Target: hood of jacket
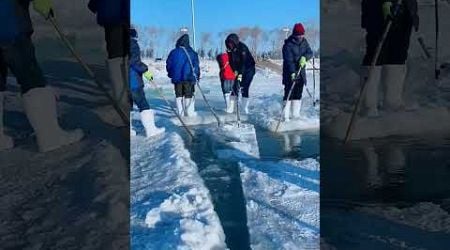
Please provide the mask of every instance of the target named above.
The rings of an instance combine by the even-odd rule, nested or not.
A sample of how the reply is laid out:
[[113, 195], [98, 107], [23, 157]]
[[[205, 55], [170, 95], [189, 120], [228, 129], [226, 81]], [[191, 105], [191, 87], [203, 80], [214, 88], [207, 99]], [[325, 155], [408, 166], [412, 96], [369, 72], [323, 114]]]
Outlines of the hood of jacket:
[[187, 34], [185, 34], [181, 36], [176, 42], [176, 47], [190, 47], [189, 39], [189, 35]]

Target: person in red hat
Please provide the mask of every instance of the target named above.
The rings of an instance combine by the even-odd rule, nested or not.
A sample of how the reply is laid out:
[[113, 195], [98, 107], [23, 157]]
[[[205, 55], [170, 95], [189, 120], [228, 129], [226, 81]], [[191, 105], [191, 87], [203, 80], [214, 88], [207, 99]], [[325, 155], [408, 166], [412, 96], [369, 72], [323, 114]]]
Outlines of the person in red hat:
[[[297, 119], [300, 117], [301, 101], [303, 89], [303, 85], [306, 85], [307, 80], [306, 77], [306, 62], [312, 58], [313, 54], [312, 50], [306, 38], [304, 37], [305, 33], [305, 27], [300, 23], [294, 24], [294, 26], [292, 35], [286, 39], [282, 50], [283, 58], [283, 74], [284, 96], [283, 100], [285, 101], [284, 120], [288, 121], [292, 118]], [[288, 95], [295, 81], [296, 83], [288, 100]]]

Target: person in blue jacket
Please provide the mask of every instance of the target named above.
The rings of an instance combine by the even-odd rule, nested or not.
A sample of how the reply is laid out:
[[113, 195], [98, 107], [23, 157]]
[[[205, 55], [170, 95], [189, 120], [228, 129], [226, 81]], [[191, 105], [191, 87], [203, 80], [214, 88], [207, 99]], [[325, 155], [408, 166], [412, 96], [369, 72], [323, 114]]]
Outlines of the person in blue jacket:
[[166, 67], [169, 77], [174, 85], [176, 100], [177, 110], [180, 115], [192, 116], [196, 116], [195, 107], [194, 87], [200, 76], [199, 58], [197, 53], [191, 48], [188, 35], [184, 34], [176, 41], [176, 48], [171, 51], [166, 62]]
[[[298, 119], [300, 115], [303, 87], [307, 83], [306, 72], [306, 63], [313, 57], [313, 53], [307, 40], [304, 36], [305, 34], [305, 27], [300, 23], [294, 24], [294, 26], [292, 35], [286, 39], [282, 50], [283, 58], [283, 78], [282, 82], [284, 86], [284, 98], [285, 104], [284, 117], [285, 121], [289, 121], [291, 118]], [[288, 101], [288, 95], [294, 83], [296, 82]], [[299, 75], [296, 74], [300, 71]]]
[[107, 62], [109, 71], [109, 75], [112, 86], [112, 93], [113, 97], [123, 110], [127, 111], [130, 107], [128, 85], [128, 61], [130, 36], [129, 35], [130, 26], [129, 22], [130, 16], [130, 0], [90, 0], [87, 7], [96, 15], [97, 23], [104, 28], [105, 39], [108, 56]]
[[47, 82], [37, 61], [35, 54], [35, 49], [31, 37], [33, 31], [33, 27], [29, 11], [30, 2], [32, 3], [34, 10], [47, 19], [53, 15], [52, 4], [50, 0], [0, 0], [0, 19], [2, 23], [0, 30], [0, 150], [9, 149], [13, 147], [13, 139], [3, 133], [3, 106], [7, 81], [8, 69], [14, 75], [21, 88], [21, 92], [26, 115], [35, 132], [39, 149], [42, 152], [47, 152], [78, 141], [82, 139], [83, 135], [82, 131], [78, 129], [73, 131], [66, 131], [61, 128], [58, 121], [55, 95], [51, 88], [47, 87]]
[[[141, 53], [139, 45], [137, 40], [138, 36], [137, 32], [134, 28], [130, 28], [130, 61], [129, 68], [130, 86], [132, 99], [138, 108], [140, 112], [141, 117], [141, 121], [145, 130], [147, 137], [151, 137], [158, 134], [162, 133], [166, 130], [163, 128], [156, 128], [154, 121], [154, 111], [150, 109], [150, 107], [146, 99], [144, 91], [144, 87], [143, 76], [150, 81], [152, 81], [153, 77], [152, 73], [148, 71], [147, 65], [141, 61]], [[130, 123], [131, 133], [133, 136], [135, 133]]]

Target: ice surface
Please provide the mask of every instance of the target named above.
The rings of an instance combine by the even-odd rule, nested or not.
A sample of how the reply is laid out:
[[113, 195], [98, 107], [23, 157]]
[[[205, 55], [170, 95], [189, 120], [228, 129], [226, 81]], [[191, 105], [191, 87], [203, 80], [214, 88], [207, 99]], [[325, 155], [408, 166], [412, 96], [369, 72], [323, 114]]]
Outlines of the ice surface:
[[252, 249], [319, 249], [319, 164], [314, 158], [301, 161], [287, 160], [279, 162], [248, 162], [240, 164], [243, 187], [247, 203], [248, 224], [250, 231]]
[[442, 209], [439, 205], [432, 203], [426, 202], [422, 202], [410, 207], [403, 208], [391, 207], [378, 207], [362, 208], [359, 210], [369, 214], [376, 215], [398, 223], [406, 225], [415, 227], [430, 232], [441, 232], [450, 233], [450, 216], [448, 212]]
[[[352, 139], [363, 139], [390, 136], [391, 135], [417, 135], [431, 133], [445, 133], [450, 134], [450, 114], [447, 108], [430, 108], [428, 109], [422, 109], [400, 112], [386, 113], [381, 113], [380, 117], [373, 118], [361, 117], [360, 116], [356, 117], [352, 134]], [[328, 135], [342, 139], [345, 137], [347, 127], [351, 117], [351, 113], [340, 113], [332, 122], [333, 126], [329, 126], [324, 129], [325, 133]]]
[[225, 237], [217, 215], [214, 210], [209, 193], [198, 173], [196, 165], [190, 158], [190, 154], [185, 148], [183, 140], [178, 134], [169, 132], [160, 138], [146, 139], [140, 136], [132, 137], [131, 142], [131, 213], [132, 247], [138, 249], [225, 249]]

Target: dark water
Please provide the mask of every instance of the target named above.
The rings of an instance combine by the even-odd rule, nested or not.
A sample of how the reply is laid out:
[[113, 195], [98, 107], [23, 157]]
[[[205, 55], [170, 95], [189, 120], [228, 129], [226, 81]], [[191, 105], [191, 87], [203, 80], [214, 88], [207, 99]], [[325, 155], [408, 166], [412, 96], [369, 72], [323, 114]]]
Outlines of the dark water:
[[[208, 126], [200, 126], [195, 128], [196, 137], [202, 139], [187, 143], [191, 154], [192, 159], [196, 162], [201, 176], [210, 192], [214, 206], [223, 227], [226, 237], [226, 244], [231, 249], [250, 249], [250, 238], [247, 226], [246, 207], [246, 203], [242, 187], [239, 167], [237, 159], [219, 159], [215, 153], [216, 149], [226, 149], [230, 146], [223, 144], [219, 144], [209, 136], [203, 134], [204, 129]], [[297, 159], [301, 159], [309, 157], [317, 157], [319, 153], [318, 134], [306, 134], [298, 132], [293, 132], [283, 135], [277, 135], [257, 128], [257, 137], [261, 160], [266, 161], [276, 161], [288, 158]]]
[[422, 202], [431, 202], [450, 213], [450, 139], [416, 138], [390, 138], [353, 143], [349, 146], [344, 146], [338, 142], [327, 138], [321, 141], [321, 235], [326, 241], [339, 249], [354, 249], [361, 247], [368, 249], [394, 249], [399, 247], [396, 243], [373, 238], [374, 235], [385, 237], [382, 239], [393, 238], [403, 242], [408, 246], [423, 249], [434, 249], [443, 244], [450, 244], [450, 235], [443, 233], [434, 233], [390, 221], [381, 217], [367, 215], [358, 208], [387, 206], [401, 209], [411, 207]]

